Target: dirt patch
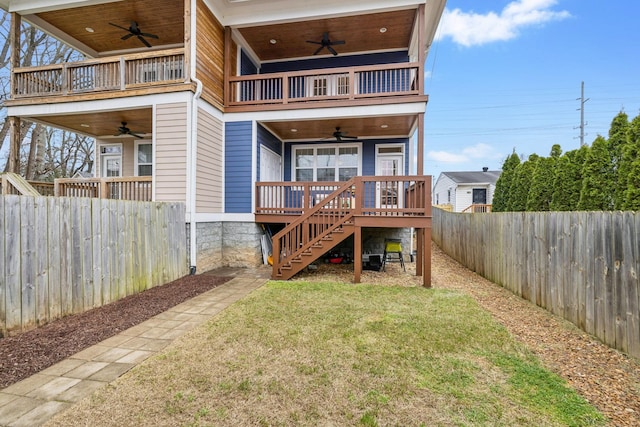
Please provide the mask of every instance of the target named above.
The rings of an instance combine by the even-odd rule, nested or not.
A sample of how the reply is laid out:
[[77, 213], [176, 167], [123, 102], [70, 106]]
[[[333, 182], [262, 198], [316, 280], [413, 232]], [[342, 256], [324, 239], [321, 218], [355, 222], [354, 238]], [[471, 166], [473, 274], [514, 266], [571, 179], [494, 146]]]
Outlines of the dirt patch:
[[25, 332], [18, 335], [0, 339], [0, 389], [4, 388], [36, 373], [84, 349], [100, 342], [204, 292], [222, 284], [232, 278], [208, 274], [187, 276], [165, 285], [152, 288], [138, 294], [132, 295], [113, 303], [81, 314], [68, 316], [36, 329]]

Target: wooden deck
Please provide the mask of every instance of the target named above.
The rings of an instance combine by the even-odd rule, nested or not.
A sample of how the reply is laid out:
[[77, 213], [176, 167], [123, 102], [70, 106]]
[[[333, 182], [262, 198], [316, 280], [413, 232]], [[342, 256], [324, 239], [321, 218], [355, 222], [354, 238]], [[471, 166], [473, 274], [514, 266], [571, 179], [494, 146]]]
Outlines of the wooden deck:
[[348, 237], [354, 234], [354, 282], [359, 282], [362, 269], [362, 227], [393, 228], [415, 227], [418, 231], [418, 254], [416, 275], [424, 275], [424, 286], [430, 286], [430, 250], [425, 243], [430, 240], [431, 220], [431, 176], [377, 176], [373, 177], [355, 177], [346, 182], [300, 183], [259, 183], [256, 188], [256, 221], [268, 223], [280, 222], [287, 225], [273, 237], [273, 279], [287, 280]]
[[[373, 176], [371, 177], [356, 177], [349, 196], [345, 196], [325, 210], [340, 211], [354, 216], [359, 225], [370, 227], [423, 227], [431, 216], [431, 176]], [[266, 223], [290, 223], [308, 212], [343, 184], [339, 182], [258, 182], [256, 186], [256, 221]]]

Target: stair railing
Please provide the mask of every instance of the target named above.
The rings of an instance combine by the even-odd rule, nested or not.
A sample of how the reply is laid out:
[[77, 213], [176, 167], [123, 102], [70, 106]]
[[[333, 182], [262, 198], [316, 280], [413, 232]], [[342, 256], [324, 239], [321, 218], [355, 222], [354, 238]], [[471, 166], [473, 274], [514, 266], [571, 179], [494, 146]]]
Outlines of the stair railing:
[[275, 277], [282, 267], [290, 263], [292, 259], [300, 256], [306, 251], [347, 222], [353, 217], [353, 212], [357, 209], [356, 202], [356, 182], [354, 178], [343, 183], [338, 189], [329, 194], [322, 194], [318, 193], [314, 195], [315, 204], [311, 209], [281, 230], [272, 238], [273, 248], [273, 276]]

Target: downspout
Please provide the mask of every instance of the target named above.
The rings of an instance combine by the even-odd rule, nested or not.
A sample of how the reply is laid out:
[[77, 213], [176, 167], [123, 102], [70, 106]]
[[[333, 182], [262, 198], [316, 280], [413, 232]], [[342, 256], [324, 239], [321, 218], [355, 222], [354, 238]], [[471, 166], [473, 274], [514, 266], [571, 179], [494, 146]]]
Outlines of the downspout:
[[196, 44], [194, 39], [196, 24], [196, 0], [191, 0], [190, 27], [192, 30], [188, 33], [191, 35], [190, 42], [190, 63], [189, 67], [190, 73], [190, 80], [196, 84], [196, 90], [193, 96], [191, 106], [191, 136], [190, 141], [191, 145], [190, 158], [189, 183], [188, 190], [189, 192], [190, 232], [190, 275], [196, 274], [196, 264], [197, 250], [195, 213], [196, 207], [196, 173], [197, 145], [198, 105], [198, 101], [201, 95], [203, 87], [202, 82], [196, 78]]

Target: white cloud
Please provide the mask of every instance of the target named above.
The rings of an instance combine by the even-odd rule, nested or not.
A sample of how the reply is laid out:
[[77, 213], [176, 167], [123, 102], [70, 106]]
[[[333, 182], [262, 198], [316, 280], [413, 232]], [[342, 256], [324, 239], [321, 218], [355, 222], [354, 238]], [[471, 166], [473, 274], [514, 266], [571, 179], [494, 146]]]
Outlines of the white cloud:
[[496, 152], [492, 146], [483, 143], [479, 143], [475, 145], [466, 147], [458, 152], [438, 151], [428, 151], [426, 155], [427, 159], [438, 162], [454, 164], [453, 163], [463, 164], [468, 163], [477, 163], [478, 160], [494, 160], [501, 157], [502, 155]]
[[491, 42], [511, 40], [517, 36], [522, 28], [535, 25], [541, 25], [551, 21], [557, 21], [565, 19], [571, 16], [568, 11], [554, 11], [550, 9], [557, 4], [557, 0], [517, 0], [510, 3], [498, 14], [494, 12], [489, 12], [485, 14], [480, 14], [472, 12], [464, 12], [459, 9], [450, 10], [446, 8], [440, 24], [439, 37], [449, 37], [456, 43], [467, 47], [486, 44]]

